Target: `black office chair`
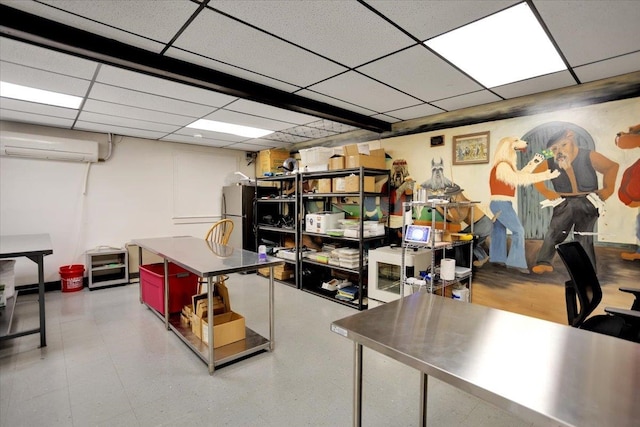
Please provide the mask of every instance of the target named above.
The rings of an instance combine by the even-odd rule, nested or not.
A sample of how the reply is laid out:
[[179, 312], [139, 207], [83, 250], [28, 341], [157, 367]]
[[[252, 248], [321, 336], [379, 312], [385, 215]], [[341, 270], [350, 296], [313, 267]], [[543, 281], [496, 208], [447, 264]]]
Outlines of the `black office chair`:
[[578, 328], [637, 342], [640, 342], [640, 312], [632, 308], [640, 305], [639, 301], [640, 289], [626, 288], [620, 288], [621, 291], [633, 293], [636, 297], [631, 310], [606, 307], [605, 311], [607, 314], [588, 317], [595, 309], [602, 300], [602, 292], [600, 284], [592, 264], [586, 252], [579, 241], [570, 241], [556, 245], [556, 250], [567, 269], [571, 279], [565, 282], [565, 295], [569, 325]]

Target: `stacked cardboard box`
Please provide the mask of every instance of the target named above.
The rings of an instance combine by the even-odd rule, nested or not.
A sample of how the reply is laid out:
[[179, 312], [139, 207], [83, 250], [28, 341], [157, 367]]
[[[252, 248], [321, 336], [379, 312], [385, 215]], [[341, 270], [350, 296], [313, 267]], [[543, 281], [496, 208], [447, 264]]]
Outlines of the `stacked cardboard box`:
[[385, 152], [382, 148], [370, 150], [356, 144], [354, 144], [343, 147], [345, 155], [345, 168], [349, 169], [362, 167], [374, 169], [386, 169], [386, 163]]
[[[246, 333], [244, 317], [239, 314], [232, 311], [228, 291], [224, 283], [218, 283], [214, 286], [216, 295], [213, 301], [213, 325], [214, 349], [237, 341], [245, 339]], [[201, 294], [193, 296], [193, 303], [189, 306], [185, 306], [182, 313], [184, 315], [190, 314], [190, 324], [192, 332], [205, 343], [209, 343], [208, 325], [209, 319], [207, 294]]]
[[259, 177], [264, 176], [265, 173], [272, 173], [283, 172], [282, 166], [285, 160], [291, 157], [289, 151], [285, 149], [272, 149], [270, 150], [263, 150], [259, 152], [256, 164], [256, 176]]
[[[293, 265], [285, 263], [281, 265], [275, 266], [273, 267], [274, 271], [274, 278], [280, 280], [287, 280], [293, 278], [294, 274]], [[269, 277], [269, 267], [265, 267], [258, 270], [262, 276]]]

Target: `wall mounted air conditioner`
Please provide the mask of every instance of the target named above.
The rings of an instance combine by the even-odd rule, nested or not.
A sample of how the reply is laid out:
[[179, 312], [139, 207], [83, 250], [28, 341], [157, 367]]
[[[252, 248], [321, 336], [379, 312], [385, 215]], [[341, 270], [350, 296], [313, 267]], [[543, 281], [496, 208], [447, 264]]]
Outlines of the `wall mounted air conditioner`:
[[0, 155], [4, 156], [21, 157], [65, 161], [88, 162], [98, 162], [98, 142], [86, 140], [76, 140], [72, 139], [2, 131], [0, 134]]

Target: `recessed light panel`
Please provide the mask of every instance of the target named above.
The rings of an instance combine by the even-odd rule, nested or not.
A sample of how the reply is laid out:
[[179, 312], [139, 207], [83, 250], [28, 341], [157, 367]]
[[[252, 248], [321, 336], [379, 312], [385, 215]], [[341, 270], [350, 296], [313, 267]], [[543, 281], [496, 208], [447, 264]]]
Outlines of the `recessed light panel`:
[[525, 2], [439, 36], [425, 42], [428, 47], [432, 49], [486, 87], [494, 87], [538, 76], [565, 70], [566, 66], [529, 7]]
[[80, 97], [44, 90], [29, 87], [5, 82], [0, 82], [0, 96], [3, 97], [44, 104], [68, 108], [77, 109], [79, 108], [82, 102], [82, 98]]
[[186, 126], [190, 128], [230, 134], [250, 138], [259, 138], [267, 135], [273, 133], [273, 131], [251, 127], [204, 119], [200, 119]]

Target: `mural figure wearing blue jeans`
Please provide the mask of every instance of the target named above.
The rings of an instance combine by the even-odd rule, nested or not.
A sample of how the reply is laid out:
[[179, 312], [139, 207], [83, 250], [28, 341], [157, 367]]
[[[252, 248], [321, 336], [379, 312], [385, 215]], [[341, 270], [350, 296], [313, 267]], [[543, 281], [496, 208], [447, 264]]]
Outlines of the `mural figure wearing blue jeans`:
[[[514, 137], [505, 137], [498, 143], [489, 179], [491, 194], [490, 208], [494, 214], [495, 220], [491, 234], [490, 249], [490, 262], [498, 264], [503, 264], [524, 274], [529, 274], [525, 253], [524, 228], [513, 207], [513, 202], [515, 198], [515, 190], [517, 186], [529, 185], [557, 177], [561, 172], [548, 170], [540, 173], [532, 173], [533, 169], [542, 162], [544, 156], [538, 154], [524, 167], [520, 171], [516, 167], [516, 150], [526, 150], [527, 142]], [[512, 231], [511, 248], [507, 252], [507, 229]]]

